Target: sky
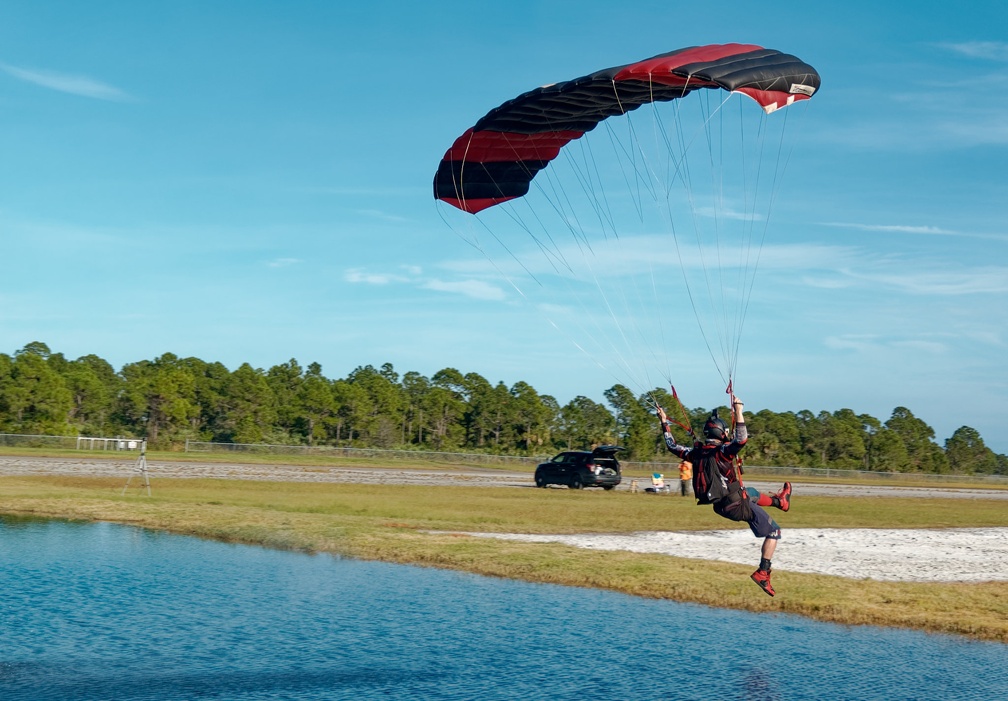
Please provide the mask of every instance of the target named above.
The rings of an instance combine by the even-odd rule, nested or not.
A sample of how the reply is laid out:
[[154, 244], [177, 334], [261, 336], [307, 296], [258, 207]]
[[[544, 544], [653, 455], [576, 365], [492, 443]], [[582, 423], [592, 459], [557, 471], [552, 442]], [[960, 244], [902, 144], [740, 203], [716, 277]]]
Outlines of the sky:
[[[823, 88], [804, 105], [766, 236], [734, 372], [736, 392], [750, 411], [856, 411], [887, 420], [895, 407], [906, 407], [934, 428], [939, 445], [963, 424], [975, 428], [994, 451], [1008, 454], [1008, 435], [1000, 406], [1008, 381], [1008, 9], [1004, 2], [825, 3], [529, 2], [263, 2], [81, 3], [34, 0], [0, 4], [0, 352], [10, 354], [37, 340], [70, 359], [94, 353], [117, 367], [167, 353], [265, 369], [295, 357], [303, 366], [317, 361], [328, 378], [344, 377], [358, 366], [391, 363], [398, 373], [455, 369], [510, 386], [521, 380], [565, 403], [579, 394], [603, 402], [605, 390], [625, 379], [576, 344], [463, 239], [432, 200], [431, 179], [448, 145], [488, 110], [527, 90], [687, 46], [733, 42], [753, 43], [795, 54], [818, 69]], [[663, 316], [675, 332], [671, 378], [687, 407], [723, 404], [724, 379], [696, 340], [697, 318], [688, 306], [670, 301]]]

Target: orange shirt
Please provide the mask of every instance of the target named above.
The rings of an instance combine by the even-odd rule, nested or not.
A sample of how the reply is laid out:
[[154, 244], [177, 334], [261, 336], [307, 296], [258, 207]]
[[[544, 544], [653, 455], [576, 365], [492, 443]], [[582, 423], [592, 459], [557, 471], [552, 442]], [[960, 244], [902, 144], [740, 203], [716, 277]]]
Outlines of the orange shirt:
[[680, 480], [688, 480], [692, 479], [692, 464], [688, 461], [684, 461], [679, 464], [679, 474]]

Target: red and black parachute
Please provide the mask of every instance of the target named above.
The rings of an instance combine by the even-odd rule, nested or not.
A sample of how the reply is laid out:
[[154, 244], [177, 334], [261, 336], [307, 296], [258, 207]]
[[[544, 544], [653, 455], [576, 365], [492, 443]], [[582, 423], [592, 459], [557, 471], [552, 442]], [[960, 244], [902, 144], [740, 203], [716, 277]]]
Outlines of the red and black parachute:
[[471, 214], [527, 194], [531, 180], [571, 141], [579, 138], [609, 117], [625, 114], [647, 103], [675, 100], [701, 88], [719, 89], [746, 94], [758, 102], [767, 113], [812, 96], [821, 84], [816, 69], [791, 55], [749, 44], [726, 44], [685, 48], [633, 63], [529, 91], [490, 111], [452, 144], [440, 163], [433, 182], [434, 197]]

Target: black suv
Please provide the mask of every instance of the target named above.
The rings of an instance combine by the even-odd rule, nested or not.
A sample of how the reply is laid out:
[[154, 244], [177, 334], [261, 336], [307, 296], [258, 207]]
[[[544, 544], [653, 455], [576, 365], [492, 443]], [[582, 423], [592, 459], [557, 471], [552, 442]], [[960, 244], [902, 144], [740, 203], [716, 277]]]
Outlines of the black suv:
[[568, 451], [560, 453], [547, 462], [538, 465], [535, 472], [535, 483], [537, 487], [545, 487], [550, 484], [566, 485], [572, 489], [580, 489], [584, 487], [601, 487], [606, 490], [613, 490], [621, 481], [620, 465], [614, 454], [624, 448], [606, 445], [598, 447], [591, 451]]

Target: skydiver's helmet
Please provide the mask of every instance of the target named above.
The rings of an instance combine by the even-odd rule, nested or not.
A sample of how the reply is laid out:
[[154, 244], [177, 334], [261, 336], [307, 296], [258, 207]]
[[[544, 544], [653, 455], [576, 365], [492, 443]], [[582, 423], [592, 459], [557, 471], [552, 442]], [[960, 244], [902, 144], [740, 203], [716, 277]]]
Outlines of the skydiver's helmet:
[[707, 420], [703, 427], [703, 434], [706, 439], [722, 441], [726, 440], [728, 433], [728, 428], [725, 422], [719, 418], [716, 409]]

